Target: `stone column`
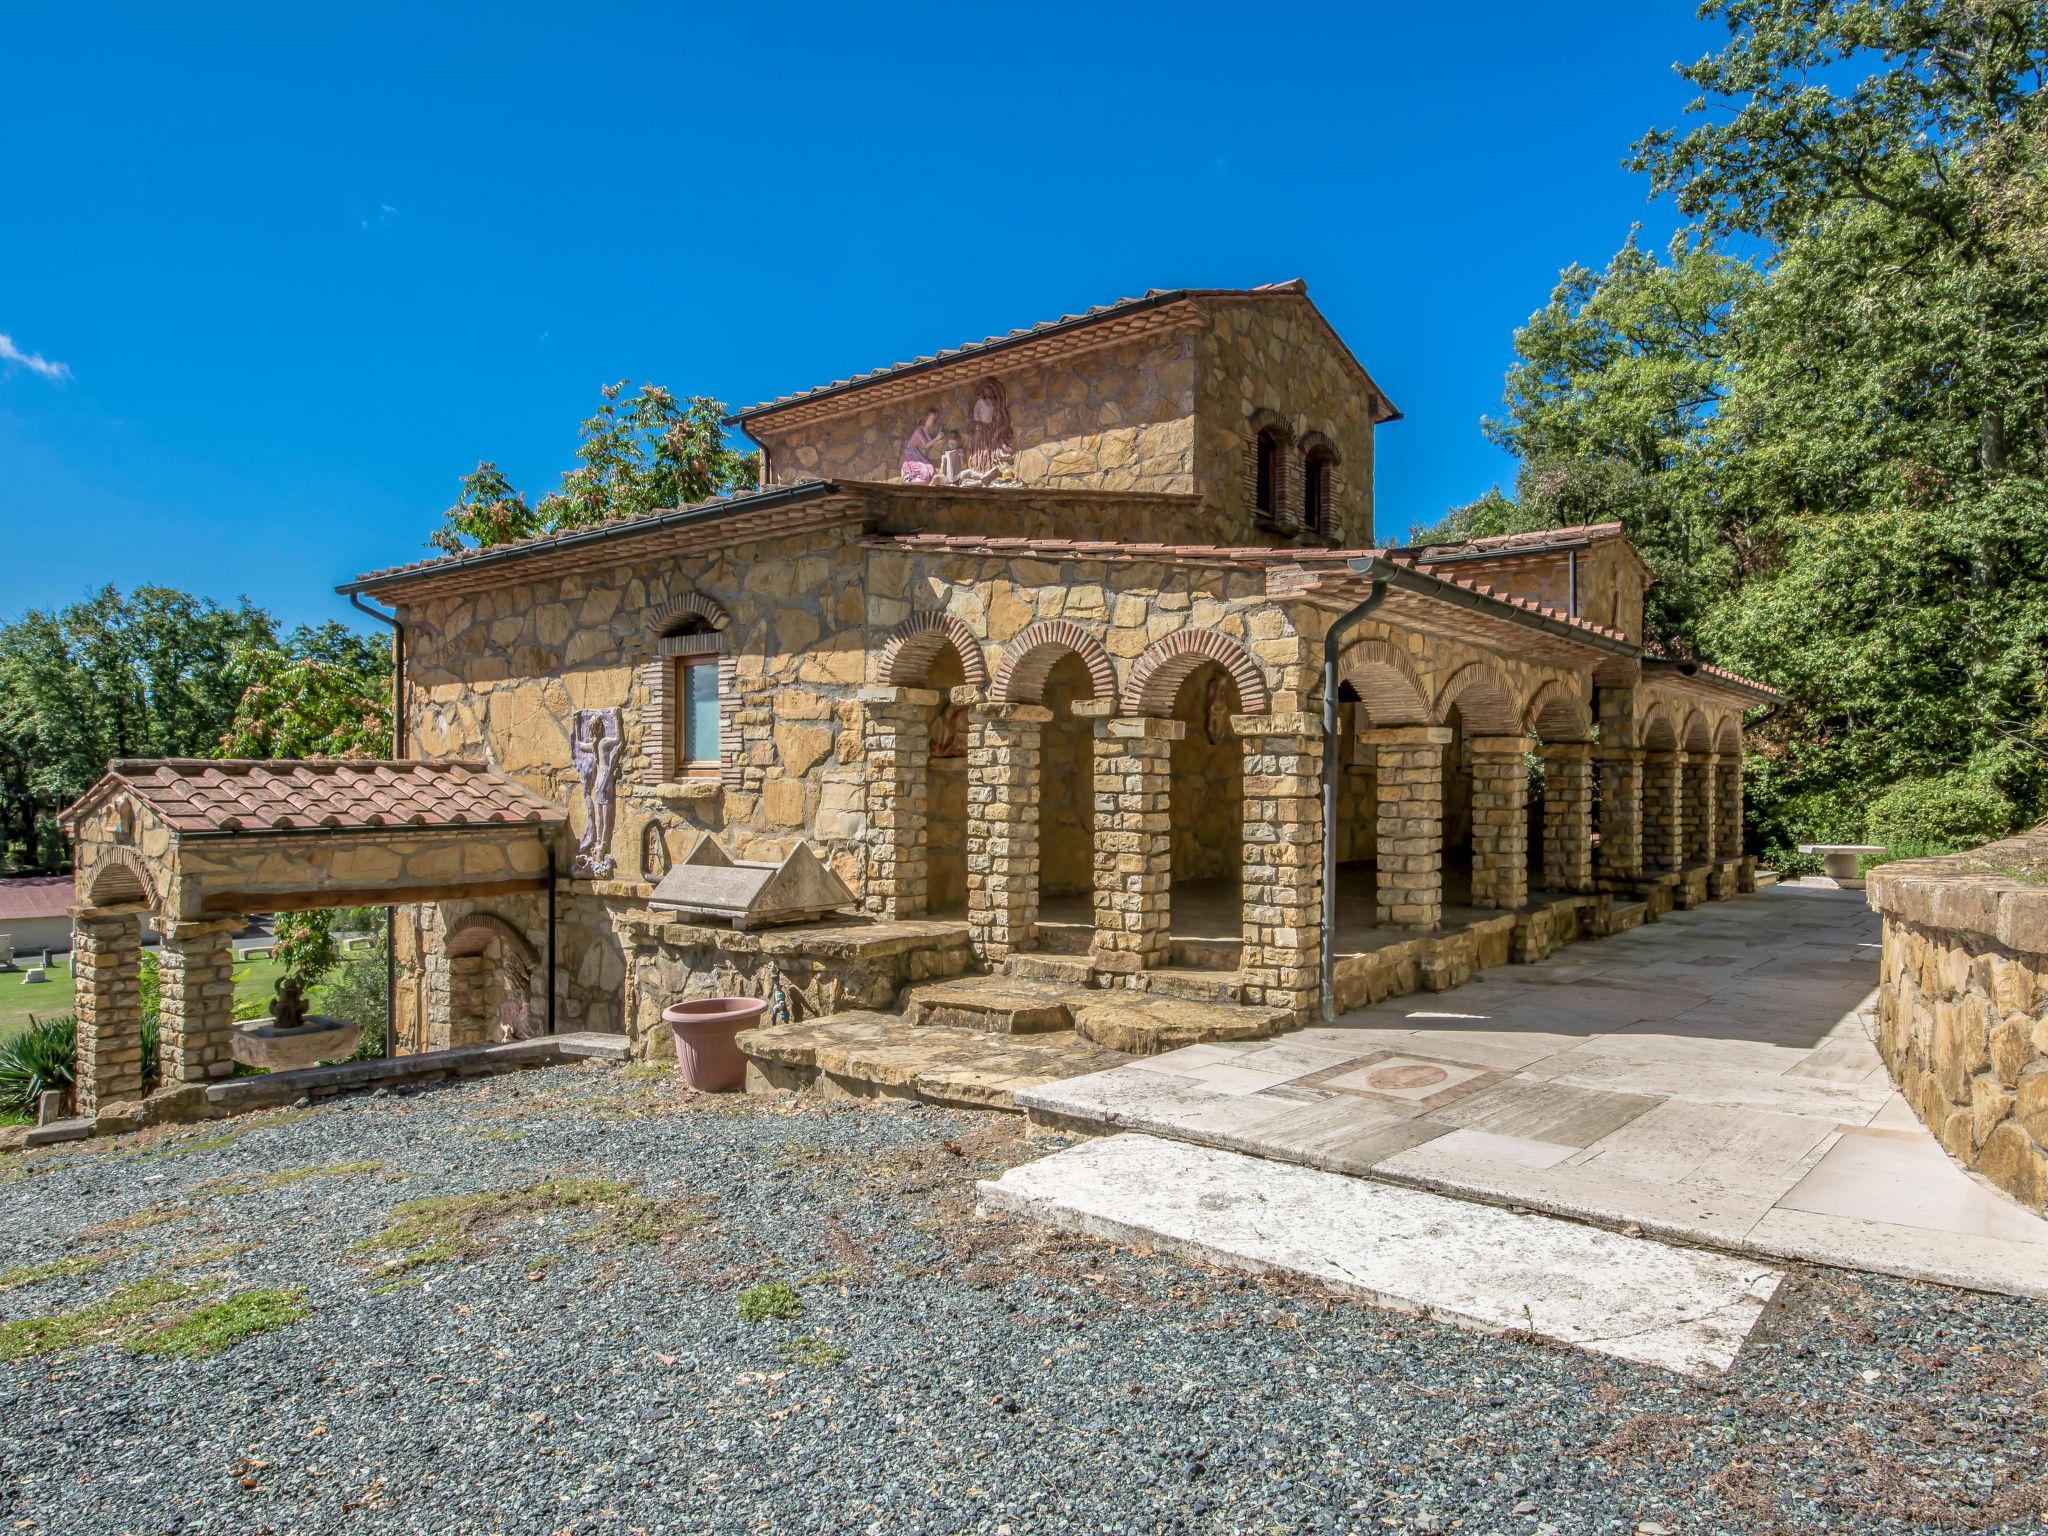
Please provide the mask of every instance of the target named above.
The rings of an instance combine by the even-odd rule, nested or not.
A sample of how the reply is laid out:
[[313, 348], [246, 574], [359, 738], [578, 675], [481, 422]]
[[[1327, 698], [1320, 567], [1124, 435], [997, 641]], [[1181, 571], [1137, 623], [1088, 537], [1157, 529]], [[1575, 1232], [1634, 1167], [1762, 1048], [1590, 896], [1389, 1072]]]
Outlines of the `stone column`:
[[1718, 828], [1715, 800], [1718, 777], [1718, 757], [1713, 753], [1689, 754], [1684, 777], [1684, 797], [1683, 814], [1685, 857], [1687, 864], [1712, 864], [1717, 856], [1716, 847]]
[[1743, 854], [1743, 773], [1741, 756], [1734, 754], [1720, 754], [1719, 759], [1715, 806], [1718, 827], [1716, 839], [1718, 857], [1722, 859], [1738, 859]]
[[923, 915], [928, 909], [929, 732], [940, 694], [933, 690], [869, 686], [861, 690], [863, 750], [866, 762], [867, 831], [870, 847], [864, 910], [893, 920]]
[[141, 1099], [142, 1092], [142, 1051], [140, 1003], [140, 913], [139, 909], [123, 913], [97, 912], [77, 915], [73, 962], [77, 1039], [75, 1061], [75, 1112], [90, 1117], [107, 1104]]
[[1686, 758], [1682, 751], [1651, 750], [1643, 752], [1644, 770], [1642, 812], [1643, 834], [1643, 874], [1650, 876], [1679, 872], [1683, 863], [1683, 771]]
[[232, 937], [243, 925], [243, 918], [168, 923], [159, 952], [159, 1046], [162, 1085], [200, 1083], [233, 1075], [233, 1007], [234, 999]]
[[1498, 910], [1517, 910], [1527, 903], [1527, 738], [1520, 736], [1474, 736], [1468, 742], [1472, 763], [1472, 836], [1473, 850], [1472, 903], [1474, 907]]
[[1053, 718], [1050, 710], [1034, 704], [983, 704], [973, 708], [970, 723], [967, 846], [968, 919], [973, 950], [989, 966], [1032, 946], [1040, 897], [1039, 807], [1042, 727]]
[[1094, 939], [1090, 955], [1100, 972], [1130, 973], [1167, 964], [1170, 952], [1171, 821], [1170, 802], [1172, 743], [1186, 734], [1182, 721], [1150, 717], [1122, 717], [1096, 721], [1094, 796], [1095, 824]]
[[1602, 747], [1595, 752], [1600, 778], [1598, 885], [1609, 890], [1630, 888], [1641, 877], [1643, 854], [1642, 840], [1644, 781], [1643, 754], [1636, 748]]
[[1445, 727], [1390, 727], [1361, 730], [1359, 740], [1375, 752], [1377, 817], [1377, 925], [1423, 929], [1438, 927], [1442, 919], [1443, 763], [1452, 732]]
[[1587, 892], [1593, 889], [1592, 852], [1593, 782], [1592, 748], [1585, 742], [1546, 743], [1541, 750], [1545, 767], [1544, 798], [1543, 880], [1546, 889], [1569, 892]]
[[1304, 1021], [1320, 1010], [1321, 941], [1322, 731], [1319, 717], [1304, 713], [1233, 715], [1231, 725], [1244, 744], [1243, 875], [1244, 941], [1242, 971], [1246, 1001], [1290, 1009]]

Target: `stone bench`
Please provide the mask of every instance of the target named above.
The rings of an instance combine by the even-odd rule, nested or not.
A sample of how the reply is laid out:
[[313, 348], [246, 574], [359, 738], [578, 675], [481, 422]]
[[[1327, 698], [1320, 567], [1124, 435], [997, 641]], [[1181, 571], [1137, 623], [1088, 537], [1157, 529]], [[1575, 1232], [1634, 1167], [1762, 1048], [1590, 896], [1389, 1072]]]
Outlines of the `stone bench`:
[[1865, 882], [1859, 875], [1859, 861], [1861, 857], [1877, 855], [1887, 851], [1883, 845], [1832, 845], [1811, 844], [1799, 846], [1798, 851], [1804, 854], [1822, 856], [1825, 876], [1840, 888], [1850, 890], [1864, 890]]

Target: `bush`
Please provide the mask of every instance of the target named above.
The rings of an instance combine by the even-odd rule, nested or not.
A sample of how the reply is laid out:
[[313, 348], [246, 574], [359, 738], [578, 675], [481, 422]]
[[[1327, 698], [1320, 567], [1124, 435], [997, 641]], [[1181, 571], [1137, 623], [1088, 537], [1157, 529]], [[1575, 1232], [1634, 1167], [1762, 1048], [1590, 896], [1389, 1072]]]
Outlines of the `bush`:
[[1895, 856], [1921, 856], [1962, 851], [2002, 837], [2011, 830], [2016, 815], [2012, 803], [1991, 784], [1956, 774], [1905, 781], [1890, 788], [1871, 803], [1864, 828], [1867, 841], [1885, 845]]
[[73, 1014], [40, 1020], [0, 1044], [0, 1109], [17, 1114], [34, 1114], [41, 1093], [54, 1089], [71, 1096], [75, 1085], [76, 1022]]

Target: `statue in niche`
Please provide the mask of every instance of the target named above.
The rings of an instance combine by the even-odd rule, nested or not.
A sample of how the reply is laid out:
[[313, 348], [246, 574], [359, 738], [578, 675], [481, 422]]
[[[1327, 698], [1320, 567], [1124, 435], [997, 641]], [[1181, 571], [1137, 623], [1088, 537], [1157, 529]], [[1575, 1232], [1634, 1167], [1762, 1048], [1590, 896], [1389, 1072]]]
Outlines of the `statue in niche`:
[[925, 411], [903, 444], [900, 459], [901, 480], [908, 485], [929, 485], [933, 483], [936, 472], [927, 450], [940, 440], [939, 411], [935, 406]]
[[998, 379], [991, 377], [982, 382], [969, 409], [968, 477], [964, 483], [987, 484], [995, 482], [1000, 461], [1011, 452], [1012, 428], [1005, 389]]
[[572, 761], [581, 784], [585, 813], [585, 829], [571, 867], [574, 875], [592, 878], [609, 877], [615, 866], [607, 851], [612, 831], [617, 761], [623, 745], [618, 708], [577, 710], [572, 739]]
[[640, 868], [641, 879], [648, 882], [657, 882], [670, 871], [671, 863], [666, 846], [664, 829], [658, 819], [651, 820], [644, 826], [641, 839]]
[[1223, 675], [1219, 673], [1211, 677], [1204, 691], [1203, 720], [1206, 739], [1212, 744], [1220, 743], [1229, 733], [1230, 704], [1227, 684]]
[[965, 722], [968, 706], [963, 703], [955, 703], [941, 708], [934, 717], [929, 736], [931, 758], [936, 759], [965, 757], [967, 753]]

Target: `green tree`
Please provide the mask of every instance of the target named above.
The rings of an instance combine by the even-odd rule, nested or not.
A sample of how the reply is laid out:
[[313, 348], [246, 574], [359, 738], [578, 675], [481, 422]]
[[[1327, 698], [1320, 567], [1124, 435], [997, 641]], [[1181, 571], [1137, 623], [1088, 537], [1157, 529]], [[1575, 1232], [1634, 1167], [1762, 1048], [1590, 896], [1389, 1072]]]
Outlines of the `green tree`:
[[601, 408], [581, 424], [577, 467], [564, 473], [559, 487], [531, 505], [492, 461], [485, 461], [463, 479], [460, 495], [430, 539], [434, 546], [450, 553], [637, 516], [757, 486], [759, 473], [758, 455], [735, 450], [726, 443], [721, 425], [725, 407], [706, 397], [678, 398], [659, 386], [645, 385], [622, 403], [629, 380], [603, 387]]
[[301, 626], [281, 646], [246, 643], [235, 648], [231, 675], [242, 687], [233, 720], [219, 742], [219, 756], [247, 758], [388, 758], [392, 749], [390, 644], [380, 637], [365, 637], [332, 620], [319, 626]]

